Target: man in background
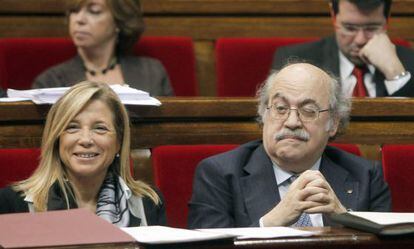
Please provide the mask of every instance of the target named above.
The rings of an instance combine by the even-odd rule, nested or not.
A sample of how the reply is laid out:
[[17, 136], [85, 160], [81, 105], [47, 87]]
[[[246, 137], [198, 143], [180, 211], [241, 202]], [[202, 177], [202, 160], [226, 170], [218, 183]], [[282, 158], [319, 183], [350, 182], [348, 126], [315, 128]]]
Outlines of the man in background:
[[414, 72], [414, 52], [410, 49], [392, 43], [387, 34], [387, 29], [392, 1], [388, 0], [331, 0], [330, 6], [332, 19], [335, 30], [335, 36], [324, 38], [319, 41], [279, 48], [275, 54], [272, 67], [278, 70], [292, 58], [305, 60], [339, 76], [344, 93], [348, 96], [360, 97], [403, 96], [414, 97], [414, 80], [409, 72]]

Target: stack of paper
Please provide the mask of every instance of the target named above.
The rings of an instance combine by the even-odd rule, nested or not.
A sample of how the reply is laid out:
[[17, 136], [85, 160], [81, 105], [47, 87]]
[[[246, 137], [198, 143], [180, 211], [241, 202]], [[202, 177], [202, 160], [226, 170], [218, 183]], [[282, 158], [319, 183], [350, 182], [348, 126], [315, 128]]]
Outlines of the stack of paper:
[[[9, 98], [3, 98], [2, 101], [6, 102], [15, 101], [30, 100], [37, 104], [53, 104], [70, 88], [66, 87], [61, 87], [57, 88], [49, 88], [26, 90], [22, 90], [8, 89], [7, 93]], [[151, 97], [147, 92], [132, 88], [126, 85], [110, 85], [113, 90], [117, 93], [122, 102], [122, 103], [132, 105], [152, 105], [157, 106], [161, 105], [161, 102], [155, 98]]]
[[176, 228], [161, 226], [148, 226], [144, 227], [134, 227], [120, 228], [134, 238], [137, 241], [141, 243], [154, 244], [163, 244], [178, 243], [195, 242], [206, 241], [226, 239], [231, 239], [235, 237], [234, 235], [215, 233], [203, 232], [195, 230], [191, 230]]
[[264, 239], [275, 238], [298, 237], [307, 237], [317, 234], [311, 231], [306, 231], [288, 227], [247, 227], [245, 228], [224, 228], [202, 229], [198, 230], [201, 231], [210, 233], [225, 234], [232, 235], [237, 237], [237, 239]]
[[223, 239], [262, 239], [288, 237], [306, 237], [314, 235], [316, 232], [305, 231], [287, 227], [273, 227], [261, 228], [257, 227], [253, 228], [234, 228], [212, 229], [204, 229], [192, 230], [182, 229], [160, 226], [149, 226], [147, 227], [140, 227], [122, 228], [122, 230], [126, 232], [141, 243], [154, 244], [163, 244], [180, 243], [195, 242], [216, 240]]

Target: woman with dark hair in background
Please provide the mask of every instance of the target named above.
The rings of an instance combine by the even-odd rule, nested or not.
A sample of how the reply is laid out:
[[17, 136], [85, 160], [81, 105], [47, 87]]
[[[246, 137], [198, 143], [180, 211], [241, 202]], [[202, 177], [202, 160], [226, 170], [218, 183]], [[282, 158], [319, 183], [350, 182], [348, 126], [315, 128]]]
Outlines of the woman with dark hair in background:
[[68, 11], [69, 33], [78, 51], [78, 55], [71, 59], [47, 70], [37, 77], [33, 84], [32, 88], [60, 87], [69, 86], [84, 80], [88, 80], [113, 84], [127, 84], [134, 88], [146, 91], [155, 96], [167, 96], [174, 95], [166, 71], [159, 61], [152, 58], [131, 56], [132, 48], [145, 29], [139, 0], [68, 0]]

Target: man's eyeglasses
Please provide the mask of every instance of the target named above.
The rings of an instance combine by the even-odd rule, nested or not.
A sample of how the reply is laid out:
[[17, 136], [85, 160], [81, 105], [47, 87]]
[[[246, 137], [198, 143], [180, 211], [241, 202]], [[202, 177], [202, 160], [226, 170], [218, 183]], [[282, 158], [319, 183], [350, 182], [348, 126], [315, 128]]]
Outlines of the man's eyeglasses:
[[384, 26], [383, 24], [368, 24], [364, 25], [352, 24], [344, 23], [346, 24], [337, 24], [336, 27], [338, 29], [345, 35], [351, 36], [355, 36], [360, 30], [366, 35], [369, 36], [373, 36], [373, 35], [382, 31]]
[[285, 121], [289, 116], [291, 112], [291, 110], [296, 110], [298, 114], [299, 118], [302, 122], [307, 122], [314, 121], [318, 119], [321, 112], [325, 112], [331, 110], [329, 109], [324, 109], [320, 110], [319, 107], [312, 105], [305, 105], [298, 108], [294, 108], [284, 104], [280, 104], [276, 103], [272, 105], [267, 107], [267, 109], [271, 111], [270, 112], [271, 117], [277, 120], [280, 120]]

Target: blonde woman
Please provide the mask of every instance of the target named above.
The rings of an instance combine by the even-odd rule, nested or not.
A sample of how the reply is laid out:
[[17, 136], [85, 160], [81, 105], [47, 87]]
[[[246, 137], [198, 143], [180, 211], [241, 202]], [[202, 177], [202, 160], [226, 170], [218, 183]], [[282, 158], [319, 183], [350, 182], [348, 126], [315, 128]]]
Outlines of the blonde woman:
[[160, 195], [146, 184], [133, 179], [130, 173], [129, 155], [130, 151], [130, 131], [128, 115], [125, 108], [117, 96], [107, 84], [90, 82], [86, 81], [78, 84], [71, 88], [49, 111], [43, 133], [41, 159], [39, 166], [31, 177], [6, 188], [0, 190], [0, 213], [25, 212], [37, 212], [76, 208], [85, 208], [95, 213], [99, 216], [120, 227], [152, 225], [166, 225], [165, 209]]

